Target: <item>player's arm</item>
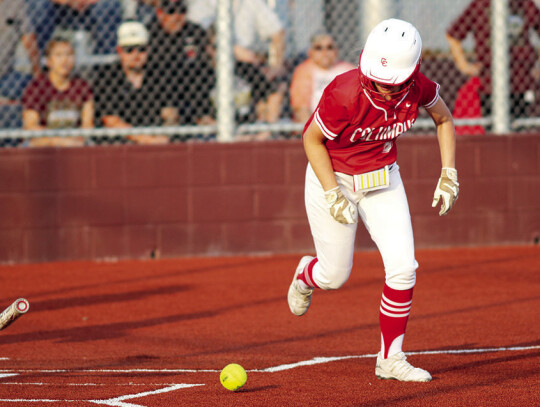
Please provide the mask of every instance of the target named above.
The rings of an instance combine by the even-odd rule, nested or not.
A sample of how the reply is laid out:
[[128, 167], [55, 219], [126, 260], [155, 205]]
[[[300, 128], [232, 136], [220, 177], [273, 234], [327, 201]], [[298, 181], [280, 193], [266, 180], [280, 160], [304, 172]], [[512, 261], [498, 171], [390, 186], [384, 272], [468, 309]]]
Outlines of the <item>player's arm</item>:
[[326, 138], [317, 124], [313, 120], [304, 134], [303, 139], [304, 148], [308, 159], [312, 167], [324, 190], [327, 191], [337, 187], [338, 185], [333, 169], [328, 151], [324, 143]]
[[304, 147], [306, 154], [311, 165], [325, 192], [325, 196], [331, 216], [337, 221], [343, 224], [352, 224], [357, 222], [357, 214], [355, 205], [346, 198], [338, 185], [329, 154], [327, 149], [324, 143], [325, 137], [316, 123], [312, 121], [305, 132], [303, 137]]
[[439, 97], [438, 101], [430, 108], [426, 109], [429, 115], [430, 115], [436, 126], [441, 156], [442, 166], [445, 167], [455, 168], [455, 156], [456, 142], [453, 119], [452, 115], [443, 99]]
[[446, 104], [440, 96], [436, 103], [431, 108], [425, 108], [433, 120], [436, 126], [441, 158], [442, 167], [441, 176], [437, 185], [434, 196], [432, 206], [436, 207], [442, 198], [442, 203], [439, 215], [446, 215], [451, 209], [458, 197], [459, 189], [459, 184], [457, 178], [457, 171], [455, 168], [455, 160], [456, 142], [453, 119], [451, 114]]

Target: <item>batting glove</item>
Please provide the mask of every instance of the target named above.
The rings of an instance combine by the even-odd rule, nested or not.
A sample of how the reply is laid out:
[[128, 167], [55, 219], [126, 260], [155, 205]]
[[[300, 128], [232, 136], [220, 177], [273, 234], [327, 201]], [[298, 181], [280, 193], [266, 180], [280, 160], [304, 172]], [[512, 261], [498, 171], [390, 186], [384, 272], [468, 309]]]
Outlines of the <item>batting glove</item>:
[[357, 213], [355, 205], [346, 198], [343, 194], [339, 186], [325, 192], [325, 197], [329, 207], [330, 213], [335, 220], [343, 224], [353, 224], [357, 222]]
[[441, 176], [438, 182], [434, 195], [432, 207], [436, 207], [438, 204], [440, 199], [442, 199], [439, 215], [442, 216], [446, 215], [450, 210], [458, 198], [459, 190], [459, 184], [457, 178], [457, 170], [453, 168], [442, 168]]

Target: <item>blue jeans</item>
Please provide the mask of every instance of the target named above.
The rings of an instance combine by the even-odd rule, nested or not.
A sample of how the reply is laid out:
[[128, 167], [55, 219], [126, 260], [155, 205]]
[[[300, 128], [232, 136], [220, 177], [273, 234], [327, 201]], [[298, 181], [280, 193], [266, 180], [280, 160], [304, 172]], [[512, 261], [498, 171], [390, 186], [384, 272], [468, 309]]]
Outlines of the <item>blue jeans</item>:
[[97, 54], [110, 54], [115, 53], [116, 41], [116, 32], [118, 27], [122, 21], [122, 6], [119, 0], [101, 0], [97, 3], [84, 11], [80, 12], [68, 6], [58, 5], [53, 3], [49, 0], [27, 0], [30, 16], [35, 28], [39, 47], [43, 51], [47, 43], [51, 38], [57, 26], [58, 27], [67, 30], [85, 30], [91, 33], [95, 41], [96, 47], [94, 51]]
[[0, 128], [18, 128], [22, 127], [22, 107], [20, 100], [26, 86], [33, 76], [16, 71], [12, 71], [0, 78], [0, 98], [20, 103], [8, 104], [7, 105], [0, 103]]
[[18, 71], [12, 70], [5, 75], [0, 77], [0, 98], [5, 98], [11, 100], [20, 100], [26, 86], [32, 78], [32, 76]]

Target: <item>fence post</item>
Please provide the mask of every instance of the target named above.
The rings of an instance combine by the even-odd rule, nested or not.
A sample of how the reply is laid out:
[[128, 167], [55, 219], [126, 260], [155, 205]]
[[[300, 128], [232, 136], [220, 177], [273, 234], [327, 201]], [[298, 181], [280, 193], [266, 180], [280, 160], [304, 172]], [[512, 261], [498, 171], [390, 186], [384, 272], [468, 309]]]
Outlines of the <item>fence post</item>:
[[217, 137], [218, 141], [225, 142], [233, 141], [235, 131], [234, 90], [233, 85], [234, 81], [233, 30], [232, 0], [218, 0], [217, 5], [216, 34], [217, 46], [217, 64], [216, 68], [217, 80], [217, 128], [218, 132]]
[[360, 2], [359, 13], [360, 11], [360, 25], [361, 27], [360, 40], [363, 45], [372, 29], [380, 22], [383, 20], [395, 17], [396, 8], [395, 5], [395, 0], [366, 0]]
[[491, 99], [492, 109], [493, 132], [496, 134], [504, 134], [509, 132], [510, 128], [509, 79], [510, 81], [509, 68], [508, 18], [508, 0], [491, 0], [491, 19], [492, 71], [491, 75], [492, 95]]

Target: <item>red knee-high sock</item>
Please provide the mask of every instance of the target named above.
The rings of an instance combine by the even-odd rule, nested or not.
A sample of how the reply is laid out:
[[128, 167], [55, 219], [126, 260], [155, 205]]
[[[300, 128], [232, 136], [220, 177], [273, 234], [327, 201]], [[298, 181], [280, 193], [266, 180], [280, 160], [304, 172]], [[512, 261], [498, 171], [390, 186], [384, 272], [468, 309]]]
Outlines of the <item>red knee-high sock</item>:
[[385, 284], [382, 295], [380, 311], [380, 325], [383, 343], [382, 345], [383, 357], [387, 359], [390, 348], [394, 340], [405, 333], [409, 314], [412, 302], [413, 288], [406, 290], [394, 290]]
[[297, 276], [297, 279], [303, 281], [308, 287], [315, 288], [319, 288], [317, 284], [314, 281], [313, 277], [313, 273], [314, 267], [318, 260], [317, 258], [312, 259]]

